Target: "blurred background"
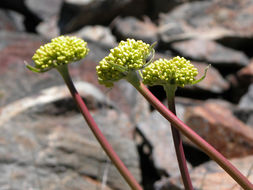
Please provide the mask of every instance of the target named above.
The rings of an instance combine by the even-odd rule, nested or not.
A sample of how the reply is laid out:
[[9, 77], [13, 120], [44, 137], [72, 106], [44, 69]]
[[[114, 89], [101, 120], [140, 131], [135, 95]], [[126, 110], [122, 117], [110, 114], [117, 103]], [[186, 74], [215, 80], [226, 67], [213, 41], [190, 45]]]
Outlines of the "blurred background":
[[[253, 182], [253, 35], [253, 0], [92, 0], [0, 0], [0, 190], [129, 190], [128, 186], [106, 156], [90, 132], [71, 99], [68, 91], [59, 75], [53, 70], [43, 74], [32, 73], [25, 68], [25, 63], [33, 64], [31, 59], [37, 48], [59, 35], [75, 35], [87, 41], [90, 52], [85, 59], [70, 65], [70, 71], [77, 86], [99, 126], [126, 165], [141, 184], [145, 190], [183, 190], [173, 145], [169, 124], [125, 81], [118, 82], [111, 90], [98, 84], [95, 68], [99, 61], [108, 54], [110, 49], [116, 46], [119, 41], [128, 38], [138, 39], [151, 44], [157, 41], [155, 59], [162, 58], [169, 59], [178, 55], [188, 59], [200, 70], [197, 78], [202, 76], [207, 65], [211, 64], [206, 79], [197, 85], [177, 89], [176, 105], [178, 116], [226, 157], [232, 161], [239, 170]], [[202, 190], [237, 190], [241, 189], [230, 177], [193, 144], [184, 137], [184, 147], [194, 188]], [[165, 95], [161, 87], [155, 86], [149, 89], [162, 101], [166, 104]]]

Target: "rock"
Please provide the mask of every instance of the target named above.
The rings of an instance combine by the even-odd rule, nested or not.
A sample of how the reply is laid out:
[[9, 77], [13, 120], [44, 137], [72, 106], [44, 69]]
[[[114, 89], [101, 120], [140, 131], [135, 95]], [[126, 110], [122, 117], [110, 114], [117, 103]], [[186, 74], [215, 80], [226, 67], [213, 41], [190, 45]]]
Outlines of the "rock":
[[134, 1], [128, 0], [115, 0], [111, 1], [105, 0], [93, 0], [95, 1], [87, 0], [78, 0], [80, 1], [65, 0], [62, 7], [60, 17], [59, 23], [61, 31], [61, 33], [69, 33], [81, 28], [86, 25], [97, 24], [107, 24], [111, 22], [116, 16], [121, 15], [140, 15], [144, 12], [145, 8], [145, 4], [143, 4], [143, 0]]
[[183, 3], [189, 2], [193, 0], [169, 0], [171, 1], [163, 0], [152, 0], [148, 3], [149, 7], [149, 10], [151, 10], [151, 14], [150, 12], [152, 18], [157, 18], [160, 13], [161, 15], [161, 12], [165, 13], [170, 11], [177, 6]]
[[249, 61], [246, 55], [242, 52], [237, 51], [223, 46], [213, 41], [198, 39], [194, 39], [192, 40], [185, 40], [187, 41], [176, 42], [172, 43], [171, 47], [177, 52], [181, 55], [190, 59], [200, 61], [204, 61], [208, 63], [210, 63], [218, 67], [223, 67], [230, 68], [234, 67], [235, 68], [241, 68], [249, 63]]
[[252, 18], [253, 18], [251, 9], [253, 5], [253, 0], [247, 0], [242, 3], [241, 1], [237, 0], [229, 0], [225, 2], [223, 1], [216, 0], [214, 1], [197, 1], [189, 3], [185, 3], [177, 7], [170, 12], [169, 12], [160, 16], [159, 22], [161, 27], [165, 28], [172, 25], [176, 28], [182, 28], [183, 35], [174, 36], [174, 39], [172, 35], [161, 32], [161, 40], [167, 43], [171, 41], [177, 39], [186, 38], [195, 38], [214, 39], [222, 41], [225, 44], [232, 47], [241, 48], [249, 48], [252, 43], [252, 34], [253, 36], [252, 23], [253, 25]]
[[157, 34], [158, 30], [155, 24], [150, 21], [146, 16], [143, 21], [136, 19], [138, 18], [132, 17], [119, 18], [121, 17], [117, 18], [113, 21], [113, 25], [112, 27], [114, 32], [118, 39], [124, 40], [127, 38], [133, 38], [137, 40], [142, 40], [147, 43], [152, 44], [158, 40]]
[[49, 40], [53, 38], [58, 37], [60, 35], [60, 31], [58, 25], [58, 18], [59, 20], [58, 16], [53, 16], [51, 17], [50, 18], [50, 19], [45, 20], [38, 25], [36, 29], [37, 33], [41, 36], [42, 36], [47, 39]]
[[[212, 190], [216, 189], [223, 190], [231, 189], [236, 190], [240, 190], [241, 188], [222, 168], [218, 166], [218, 164], [213, 161], [210, 161], [206, 163], [199, 166], [190, 172], [190, 174], [194, 188], [195, 189], [208, 190]], [[251, 171], [252, 168], [253, 156], [249, 156], [247, 157], [236, 159], [232, 159], [231, 162], [241, 173], [249, 179], [249, 181], [253, 182], [253, 175]], [[179, 178], [172, 178], [170, 179], [165, 179], [162, 181], [156, 183], [156, 190], [183, 190], [184, 188], [181, 184]]]
[[25, 28], [23, 24], [23, 20], [24, 20], [23, 16], [13, 11], [0, 9], [0, 24], [1, 22], [0, 26], [0, 30], [11, 31], [17, 31], [22, 32], [20, 31], [25, 31]]
[[250, 64], [238, 71], [236, 75], [238, 80], [239, 80], [239, 82], [240, 84], [245, 86], [245, 85], [247, 86], [251, 84], [252, 82], [253, 84], [253, 60], [251, 60]]
[[35, 189], [33, 188], [44, 190], [54, 190], [58, 189], [65, 190], [81, 190], [85, 189], [90, 190], [95, 190], [98, 188], [105, 188], [105, 190], [113, 190], [105, 185], [103, 185], [98, 181], [86, 176], [79, 175], [74, 172], [70, 171], [62, 172], [59, 174], [53, 172], [49, 169], [45, 168], [40, 168], [32, 166], [26, 166], [26, 167], [18, 165], [17, 166], [10, 164], [6, 164], [5, 166], [1, 166], [0, 169], [1, 173], [0, 186], [3, 189], [11, 189], [20, 190]]
[[111, 31], [108, 27], [100, 26], [102, 25], [97, 25], [95, 26], [86, 26], [83, 28], [74, 33], [74, 35], [79, 37], [87, 41], [93, 41], [99, 43], [104, 44], [111, 47], [114, 46], [116, 46], [116, 38], [112, 35]]
[[50, 19], [50, 18], [59, 14], [61, 6], [62, 6], [62, 0], [48, 0], [44, 1], [36, 0], [26, 0], [25, 3], [28, 8], [34, 13], [40, 16], [43, 20]]
[[[43, 43], [43, 39], [39, 37], [34, 35], [30, 35], [23, 33], [17, 33], [5, 32], [1, 31], [0, 34], [1, 45], [0, 48], [0, 60], [1, 64], [0, 77], [0, 87], [2, 94], [2, 98], [0, 98], [0, 106], [5, 105], [20, 98], [22, 98], [38, 88], [41, 81], [39, 83], [39, 78], [35, 77], [35, 73], [29, 73], [25, 66], [24, 60], [31, 64], [31, 59], [36, 49]], [[34, 87], [29, 85], [29, 81], [33, 81], [35, 85]], [[45, 85], [44, 83], [40, 85]]]
[[[229, 89], [229, 84], [222, 76], [219, 72], [218, 70], [211, 66], [208, 70], [206, 76], [204, 80], [197, 84], [192, 86], [186, 86], [186, 88], [191, 88], [195, 90], [197, 94], [197, 89], [202, 90], [208, 91], [214, 93], [220, 94], [224, 92]], [[193, 65], [197, 68], [199, 73], [197, 78], [199, 78], [204, 75], [205, 70], [208, 66], [209, 65], [204, 63], [198, 62], [192, 62]]]
[[26, 0], [25, 3], [29, 9], [30, 10], [35, 14], [42, 19], [42, 22], [37, 26], [36, 31], [41, 35], [48, 39], [54, 38], [60, 34], [60, 31], [58, 25], [59, 16], [61, 7], [62, 7], [63, 1], [61, 0], [48, 0], [44, 1], [36, 0]]
[[235, 73], [231, 74], [226, 77], [227, 81], [229, 82], [231, 87], [227, 94], [226, 98], [231, 101], [235, 103], [238, 103], [247, 92], [250, 85], [252, 84], [253, 80], [253, 65], [251, 60], [250, 64], [244, 67]]
[[[28, 32], [32, 32], [34, 33], [36, 32], [36, 28], [37, 26], [42, 20], [40, 17], [40, 15], [37, 15], [36, 12], [34, 12], [28, 8], [27, 4], [25, 4], [29, 1], [19, 0], [15, 0], [11, 1], [5, 0], [1, 0], [0, 4], [0, 8], [12, 10], [24, 16], [24, 26]], [[23, 20], [22, 17], [16, 15], [16, 18], [18, 21]], [[20, 25], [22, 23], [19, 23], [19, 24]]]
[[243, 123], [234, 116], [231, 110], [231, 106], [224, 105], [218, 102], [208, 102], [200, 106], [191, 107], [186, 109], [185, 116], [185, 123], [189, 126], [208, 142], [213, 146], [227, 158], [237, 157], [241, 157], [252, 154], [253, 148], [253, 129]]
[[[137, 128], [145, 138], [148, 142], [150, 145], [148, 152], [152, 158], [154, 162], [155, 167], [158, 171], [162, 171], [166, 173], [167, 175], [171, 176], [175, 176], [180, 175], [180, 171], [178, 166], [177, 159], [175, 151], [171, 129], [169, 122], [165, 119], [156, 111], [154, 111], [150, 116], [138, 124]], [[188, 164], [188, 167], [191, 168], [190, 164]]]
[[239, 103], [239, 107], [244, 108], [246, 108], [251, 109], [253, 104], [253, 87], [252, 83], [249, 87], [249, 89], [247, 93], [242, 97]]
[[252, 107], [250, 108], [242, 108], [244, 107], [240, 108], [240, 107], [238, 108], [234, 110], [233, 109], [233, 113], [236, 117], [249, 126], [253, 128], [253, 111]]
[[[8, 182], [16, 178], [12, 176], [22, 176], [22, 184], [26, 184], [34, 188], [45, 187], [55, 189], [62, 187], [75, 190], [73, 189], [79, 184], [82, 188], [86, 183], [93, 189], [101, 186], [102, 178], [107, 177], [107, 184], [114, 189], [129, 189], [128, 185], [124, 181], [114, 166], [108, 160], [100, 146], [95, 139], [84, 120], [75, 107], [70, 105], [69, 94], [64, 87], [55, 87], [35, 93], [35, 95], [13, 102], [2, 108], [2, 112], [0, 120], [0, 138], [2, 144], [0, 160], [1, 168], [13, 167], [10, 173], [5, 172], [1, 174], [1, 178]], [[88, 89], [86, 83], [83, 87], [77, 84], [78, 89], [84, 88], [90, 95], [84, 97], [93, 115], [99, 126], [122, 160], [133, 174], [139, 182], [140, 174], [138, 158], [134, 143], [132, 139], [133, 125], [125, 114], [107, 105], [105, 101], [99, 103], [98, 97], [103, 98], [98, 90], [94, 91], [95, 87]], [[35, 179], [39, 179], [38, 183], [32, 183], [31, 180], [38, 181]], [[16, 181], [15, 185], [18, 186], [21, 181]], [[31, 171], [26, 173], [20, 171]], [[56, 91], [58, 96], [54, 96]], [[103, 105], [100, 110], [99, 105]]]

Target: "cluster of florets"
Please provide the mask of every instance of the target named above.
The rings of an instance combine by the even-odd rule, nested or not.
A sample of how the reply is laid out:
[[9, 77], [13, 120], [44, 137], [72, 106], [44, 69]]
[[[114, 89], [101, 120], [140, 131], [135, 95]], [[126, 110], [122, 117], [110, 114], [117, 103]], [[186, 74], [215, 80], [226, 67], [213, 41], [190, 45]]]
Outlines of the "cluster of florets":
[[146, 60], [151, 53], [151, 45], [147, 44], [140, 40], [137, 41], [133, 39], [128, 39], [125, 41], [121, 41], [118, 46], [118, 47], [115, 48], [110, 50], [110, 54], [102, 60], [101, 60], [99, 64], [96, 68], [97, 73], [100, 84], [104, 84], [105, 86], [109, 87], [113, 86], [113, 82], [117, 81], [121, 79], [126, 76], [128, 72], [136, 70], [142, 69], [146, 63]]
[[72, 62], [77, 61], [85, 57], [87, 54], [89, 50], [87, 47], [87, 43], [81, 39], [73, 36], [72, 37], [68, 36], [59, 36], [59, 37], [52, 39], [51, 42], [46, 44], [38, 49], [32, 58], [35, 63], [35, 68], [33, 69], [39, 71], [37, 72], [42, 72], [61, 65], [67, 64]]
[[183, 87], [188, 84], [193, 84], [198, 73], [197, 68], [187, 60], [185, 58], [177, 56], [172, 59], [168, 60], [164, 59], [160, 59], [152, 63], [144, 69], [142, 74], [143, 78], [143, 83], [149, 85], [174, 85], [178, 86]]

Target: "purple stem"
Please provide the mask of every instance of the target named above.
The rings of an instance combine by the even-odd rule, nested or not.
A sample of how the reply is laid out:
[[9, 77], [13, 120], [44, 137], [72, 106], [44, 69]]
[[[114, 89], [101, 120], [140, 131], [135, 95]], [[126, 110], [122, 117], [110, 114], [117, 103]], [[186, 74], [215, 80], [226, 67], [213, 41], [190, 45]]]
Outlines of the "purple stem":
[[177, 117], [162, 104], [146, 87], [143, 83], [139, 83], [138, 85], [132, 83], [135, 87], [149, 102], [152, 106], [156, 109], [175, 127], [182, 133], [199, 147], [211, 158], [215, 161], [234, 179], [240, 186], [246, 190], [253, 190], [253, 184], [237, 169], [221, 154], [196, 133], [189, 127], [185, 124]]
[[[180, 134], [180, 133], [177, 128], [172, 125], [171, 126], [172, 133], [175, 149], [179, 166], [181, 174], [182, 179], [186, 190], [193, 190], [193, 188], [186, 162], [183, 146], [182, 141]], [[174, 91], [172, 95], [170, 98], [167, 94], [168, 106], [170, 111], [176, 115], [175, 100], [174, 95]]]
[[69, 74], [68, 69], [66, 65], [57, 68], [57, 69], [60, 73], [69, 89], [69, 90], [79, 109], [96, 138], [108, 156], [129, 185], [133, 190], [142, 190], [142, 188], [135, 179], [130, 172], [126, 167], [107, 140], [98, 127], [95, 121], [91, 115], [87, 107], [83, 101], [81, 97], [77, 91], [73, 83]]

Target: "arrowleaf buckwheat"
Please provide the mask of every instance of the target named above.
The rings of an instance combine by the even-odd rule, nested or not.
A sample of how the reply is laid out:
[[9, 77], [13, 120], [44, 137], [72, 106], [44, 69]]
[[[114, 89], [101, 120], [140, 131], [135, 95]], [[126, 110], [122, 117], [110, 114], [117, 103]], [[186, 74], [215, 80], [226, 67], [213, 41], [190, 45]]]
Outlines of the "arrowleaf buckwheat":
[[35, 68], [27, 64], [27, 68], [35, 72], [44, 72], [56, 67], [63, 65], [65, 65], [72, 62], [78, 61], [86, 56], [89, 50], [87, 47], [87, 43], [81, 39], [73, 36], [59, 36], [59, 37], [52, 39], [51, 42], [46, 44], [38, 49], [32, 58], [35, 64]]
[[206, 70], [204, 75], [201, 79], [197, 80], [195, 78], [198, 74], [197, 68], [195, 68], [193, 64], [190, 63], [190, 61], [185, 59], [185, 58], [177, 56], [172, 59], [169, 60], [165, 59], [160, 59], [150, 64], [143, 70], [142, 75], [143, 79], [143, 83], [151, 86], [154, 85], [173, 85], [183, 87], [188, 84], [191, 85], [191, 84], [195, 84], [203, 80], [205, 77], [207, 69]]
[[99, 64], [96, 68], [99, 83], [109, 87], [113, 86], [113, 82], [115, 82], [125, 77], [129, 72], [142, 69], [143, 68], [151, 62], [146, 62], [147, 58], [154, 53], [153, 45], [151, 45], [147, 44], [140, 40], [128, 39], [125, 41], [121, 41], [118, 46], [118, 47], [115, 48], [110, 50], [110, 54], [102, 60], [101, 60]]

